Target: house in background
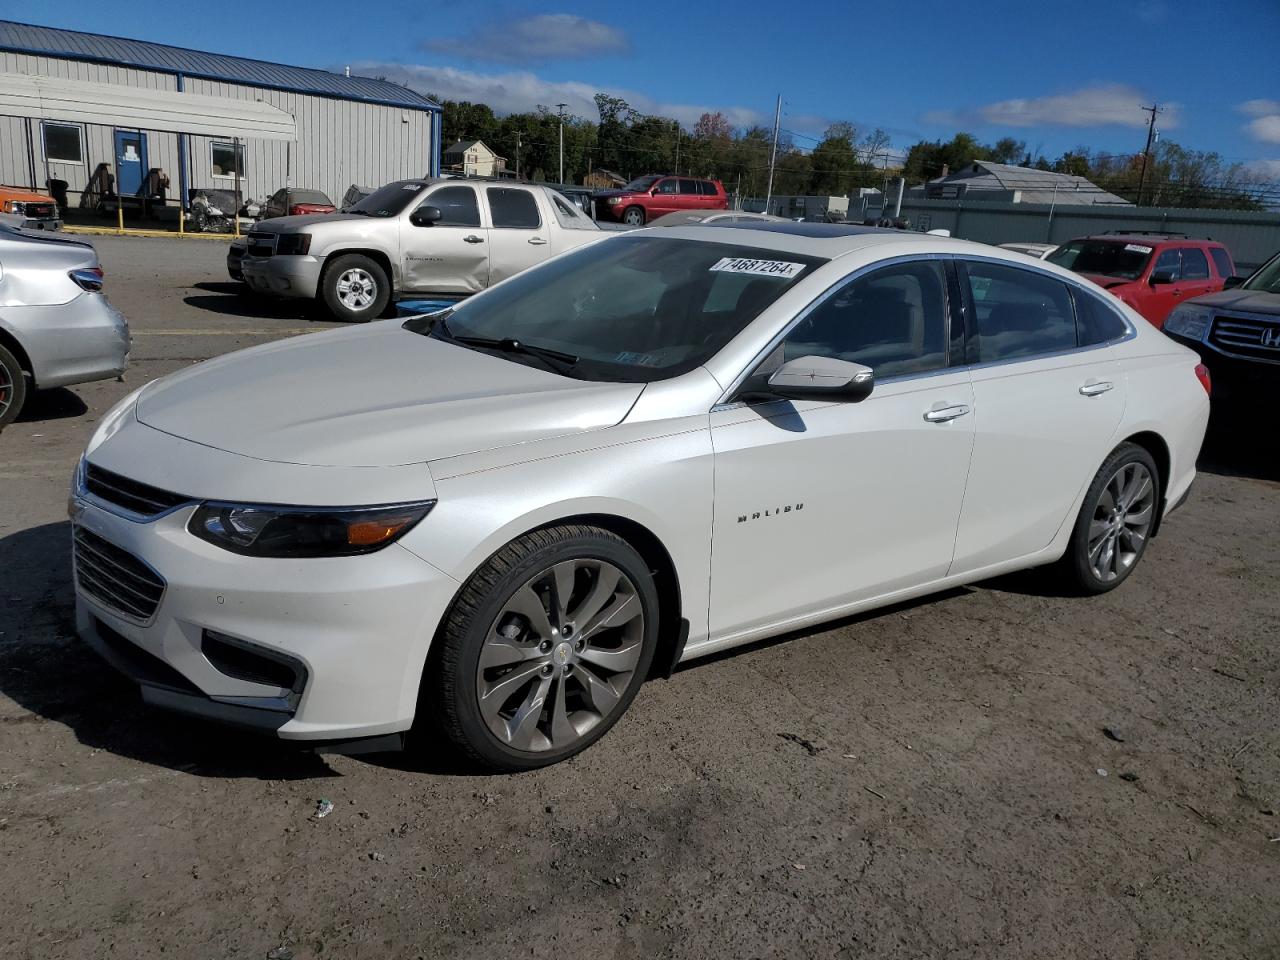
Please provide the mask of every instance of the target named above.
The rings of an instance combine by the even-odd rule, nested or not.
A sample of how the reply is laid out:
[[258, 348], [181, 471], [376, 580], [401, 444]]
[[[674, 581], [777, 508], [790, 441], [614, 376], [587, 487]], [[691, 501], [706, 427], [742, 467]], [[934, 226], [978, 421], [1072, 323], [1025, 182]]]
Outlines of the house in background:
[[458, 173], [468, 176], [487, 177], [498, 177], [506, 170], [506, 158], [500, 157], [479, 139], [470, 141], [458, 141], [444, 151], [442, 160], [444, 169], [449, 172]]
[[923, 185], [910, 188], [905, 193], [909, 199], [956, 199], [1024, 203], [1133, 206], [1130, 202], [1101, 188], [1083, 177], [988, 161], [974, 161], [955, 173], [947, 173]]
[[619, 188], [625, 186], [627, 182], [626, 178], [615, 172], [604, 168], [595, 168], [583, 179], [583, 185], [595, 189], [606, 189]]

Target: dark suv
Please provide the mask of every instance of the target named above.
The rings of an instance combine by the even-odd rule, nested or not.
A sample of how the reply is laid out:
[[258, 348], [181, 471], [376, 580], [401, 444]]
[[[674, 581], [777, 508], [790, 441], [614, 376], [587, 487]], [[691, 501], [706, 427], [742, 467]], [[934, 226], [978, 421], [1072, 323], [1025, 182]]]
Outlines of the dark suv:
[[632, 226], [642, 226], [649, 221], [673, 212], [696, 210], [724, 210], [728, 208], [727, 195], [720, 181], [665, 175], [649, 175], [636, 179], [619, 190], [605, 191], [596, 194], [597, 218], [620, 221]]
[[1213, 379], [1215, 401], [1257, 398], [1273, 399], [1280, 380], [1280, 256], [1279, 252], [1243, 283], [1232, 282], [1228, 289], [1175, 306], [1165, 322], [1164, 333], [1176, 341], [1199, 352]]
[[1102, 234], [1069, 241], [1046, 256], [1046, 260], [1087, 277], [1132, 307], [1157, 328], [1161, 328], [1170, 312], [1177, 304], [1191, 298], [1223, 289], [1226, 280], [1234, 274], [1234, 266], [1229, 253], [1222, 243], [1172, 234], [1135, 232]]

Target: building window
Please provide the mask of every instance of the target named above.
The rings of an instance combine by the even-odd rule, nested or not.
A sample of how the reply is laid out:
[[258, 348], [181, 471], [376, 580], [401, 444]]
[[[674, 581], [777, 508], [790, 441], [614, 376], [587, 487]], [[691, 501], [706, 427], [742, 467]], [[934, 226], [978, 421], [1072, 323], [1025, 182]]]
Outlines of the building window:
[[46, 160], [50, 162], [84, 164], [83, 131], [81, 126], [73, 124], [47, 123], [43, 123], [44, 152]]
[[212, 142], [211, 148], [212, 177], [219, 178], [234, 179], [238, 173], [240, 177], [244, 178], [244, 145], [230, 142]]

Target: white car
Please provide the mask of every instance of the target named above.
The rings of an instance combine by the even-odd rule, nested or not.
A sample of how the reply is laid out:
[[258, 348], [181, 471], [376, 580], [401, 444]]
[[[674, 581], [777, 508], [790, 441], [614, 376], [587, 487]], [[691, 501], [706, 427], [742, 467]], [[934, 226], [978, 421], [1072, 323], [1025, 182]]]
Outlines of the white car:
[[1165, 516], [1187, 496], [1208, 417], [1207, 381], [1195, 355], [1077, 275], [984, 245], [922, 235], [815, 223], [636, 230], [565, 254], [440, 313], [280, 341], [203, 363], [143, 387], [103, 418], [80, 464], [72, 497], [78, 628], [85, 639], [140, 682], [147, 701], [196, 715], [268, 730], [282, 738], [370, 749], [402, 744], [409, 729], [443, 733], [484, 766], [517, 771], [580, 752], [619, 719], [646, 677], [668, 675], [677, 663], [760, 638], [1022, 568], [1062, 561], [1060, 574], [1084, 592], [1105, 592], [1129, 577]]

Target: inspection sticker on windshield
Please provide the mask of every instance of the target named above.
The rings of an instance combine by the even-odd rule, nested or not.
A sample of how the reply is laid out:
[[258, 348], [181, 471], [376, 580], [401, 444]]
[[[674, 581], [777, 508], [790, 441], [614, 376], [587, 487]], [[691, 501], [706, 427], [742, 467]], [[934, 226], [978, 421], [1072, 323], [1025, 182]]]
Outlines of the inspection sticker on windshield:
[[1124, 248], [1126, 252], [1131, 252], [1143, 254], [1147, 254], [1151, 253], [1153, 248], [1151, 247], [1139, 244], [1126, 244]]
[[804, 268], [804, 264], [789, 262], [743, 258], [725, 257], [710, 267], [710, 272], [721, 272], [779, 277], [788, 279], [797, 276]]

